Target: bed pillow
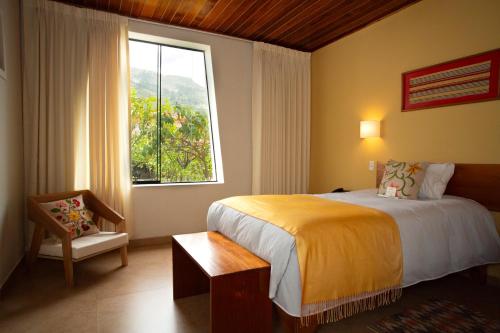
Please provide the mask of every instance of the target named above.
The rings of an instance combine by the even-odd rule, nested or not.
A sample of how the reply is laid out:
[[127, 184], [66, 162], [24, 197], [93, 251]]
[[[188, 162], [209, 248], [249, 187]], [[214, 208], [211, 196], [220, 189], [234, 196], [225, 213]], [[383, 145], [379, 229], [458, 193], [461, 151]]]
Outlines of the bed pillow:
[[441, 199], [446, 189], [447, 185], [449, 181], [453, 175], [455, 166], [453, 163], [445, 163], [435, 164], [433, 163], [428, 166], [423, 182], [418, 195], [419, 199]]
[[55, 201], [40, 204], [52, 216], [70, 230], [72, 239], [82, 236], [98, 233], [99, 230], [92, 219], [93, 213], [85, 207], [83, 200], [82, 195], [78, 195], [78, 196], [71, 198]]
[[428, 164], [425, 162], [402, 162], [391, 160], [385, 165], [385, 169], [383, 177], [378, 189], [378, 194], [385, 195], [388, 187], [395, 188], [396, 191], [395, 196], [401, 199], [417, 199], [420, 188], [425, 175], [426, 169]]

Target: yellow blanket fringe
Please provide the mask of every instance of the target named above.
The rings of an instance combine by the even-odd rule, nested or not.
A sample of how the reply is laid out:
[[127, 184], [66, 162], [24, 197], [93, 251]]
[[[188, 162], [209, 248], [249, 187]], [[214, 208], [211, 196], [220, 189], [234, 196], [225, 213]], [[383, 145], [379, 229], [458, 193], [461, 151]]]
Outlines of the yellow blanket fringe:
[[352, 316], [359, 313], [375, 309], [375, 308], [395, 302], [402, 296], [402, 287], [395, 287], [397, 288], [388, 289], [378, 294], [345, 303], [328, 309], [331, 304], [329, 301], [305, 305], [309, 308], [310, 313], [315, 313], [313, 314], [300, 317], [300, 327], [308, 326], [313, 323], [318, 324], [323, 324], [335, 322]]

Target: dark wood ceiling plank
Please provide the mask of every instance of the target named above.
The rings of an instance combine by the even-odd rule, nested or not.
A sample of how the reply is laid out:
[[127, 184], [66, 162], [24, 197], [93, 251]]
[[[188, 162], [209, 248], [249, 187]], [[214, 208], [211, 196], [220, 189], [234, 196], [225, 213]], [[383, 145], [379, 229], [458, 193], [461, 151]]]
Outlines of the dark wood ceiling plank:
[[132, 5], [132, 1], [130, 0], [121, 0], [120, 3], [120, 5], [117, 12], [122, 15], [126, 16], [130, 16], [131, 9]]
[[291, 42], [301, 43], [302, 45], [313, 44], [324, 38], [334, 38], [340, 28], [345, 27], [349, 29], [356, 24], [365, 24], [368, 22], [368, 18], [374, 15], [379, 15], [379, 11], [382, 6], [394, 6], [394, 0], [372, 0], [365, 6], [353, 10], [339, 18], [333, 23], [331, 25], [322, 27], [323, 35], [318, 35], [313, 29], [313, 33], [308, 37], [304, 39], [295, 39]]
[[277, 34], [281, 31], [290, 29], [293, 26], [301, 26], [305, 20], [306, 22], [308, 17], [305, 13], [309, 13], [314, 10], [314, 7], [321, 8], [320, 5], [326, 2], [323, 0], [318, 0], [314, 1], [303, 1], [298, 4], [275, 20], [266, 26], [260, 29], [250, 37], [258, 39], [265, 38], [272, 38], [272, 34]]
[[99, 0], [90, 0], [90, 6], [94, 7], [92, 8], [97, 8], [99, 4]]
[[164, 23], [166, 22], [170, 22], [170, 18], [174, 15], [178, 2], [177, 0], [165, 0], [166, 4], [166, 5], [163, 10], [159, 12], [155, 12], [154, 16], [153, 17], [159, 21]]
[[206, 0], [194, 0], [192, 5], [179, 22], [178, 24], [189, 27], [191, 26], [191, 22], [197, 17], [207, 2]]
[[224, 19], [219, 20], [219, 24], [215, 28], [215, 30], [221, 33], [225, 33], [232, 26], [238, 23], [244, 18], [252, 13], [252, 10], [258, 6], [258, 3], [263, 0], [248, 0], [246, 1], [241, 1], [235, 6], [235, 8], [231, 14], [226, 14]]
[[53, 0], [78, 6], [118, 13], [122, 15], [150, 20], [255, 40], [262, 41], [300, 50], [313, 51], [388, 15], [420, 0]]
[[208, 30], [209, 31], [213, 31], [212, 26], [216, 24], [224, 11], [231, 5], [232, 1], [233, 0], [219, 0], [212, 9], [199, 24], [199, 28]]
[[103, 0], [95, 0], [91, 6], [96, 9], [101, 10], [106, 10], [106, 7], [107, 1]]
[[289, 24], [285, 23], [279, 28], [270, 33], [266, 37], [270, 40], [286, 40], [289, 36], [294, 35], [301, 29], [306, 25], [310, 26], [317, 23], [317, 18], [323, 13], [334, 10], [336, 8], [338, 8], [344, 4], [344, 1], [336, 1], [333, 5], [329, 2], [322, 1], [324, 2], [315, 6], [310, 10], [309, 9], [307, 13], [303, 14], [303, 18], [300, 20], [300, 24], [293, 24], [291, 21]]
[[343, 37], [363, 28], [364, 27], [406, 7], [417, 1], [401, 1], [392, 1], [392, 3], [383, 5], [379, 11], [366, 13], [361, 17], [351, 22], [349, 25], [341, 26], [331, 34], [325, 35], [315, 39], [308, 43], [303, 43], [306, 48], [315, 50], [327, 45]]
[[[182, 5], [183, 1], [173, 1], [174, 5], [175, 6], [171, 7], [175, 9], [171, 12], [171, 15], [168, 21], [169, 24], [172, 24], [172, 22], [176, 16], [176, 15], [179, 10], [179, 9]], [[164, 17], [164, 21], [167, 22], [167, 21]]]
[[235, 22], [231, 28], [231, 29], [227, 32], [236, 36], [244, 37], [249, 35], [248, 29], [253, 29], [255, 25], [259, 24], [259, 22], [267, 22], [273, 14], [280, 6], [289, 0], [262, 0], [255, 5], [251, 9], [251, 13], [247, 17], [242, 19], [241, 22]]
[[356, 1], [347, 1], [341, 6], [332, 10], [326, 11], [320, 15], [314, 23], [310, 24], [304, 25], [302, 29], [297, 30], [295, 34], [289, 36], [286, 40], [288, 43], [297, 44], [309, 42], [314, 36], [325, 35], [330, 28], [335, 25], [341, 20], [349, 20], [356, 12], [361, 11], [376, 5], [381, 1], [387, 1], [385, 0], [358, 0]]
[[129, 17], [133, 17], [134, 10], [136, 10], [136, 7], [140, 4], [138, 4], [137, 0], [131, 0], [131, 4], [128, 15]]
[[106, 11], [114, 13], [118, 13], [119, 9], [120, 1], [118, 0], [106, 0], [107, 2], [107, 7]]
[[134, 5], [132, 9], [131, 17], [138, 18], [140, 18], [141, 13], [144, 7], [146, 0], [134, 0]]
[[288, 15], [288, 13], [293, 12], [298, 8], [300, 8], [306, 4], [307, 4], [307, 1], [297, 0], [289, 0], [279, 6], [275, 7], [274, 10], [269, 11], [268, 15], [265, 16], [258, 20], [257, 20], [256, 24], [249, 26], [243, 33], [245, 37], [251, 39], [260, 40], [263, 38], [256, 38], [262, 31], [267, 30], [271, 30], [275, 25], [276, 27], [276, 22], [281, 21], [283, 17]]
[[155, 10], [152, 16], [152, 20], [159, 21], [161, 21], [161, 19], [164, 15], [166, 10], [167, 9], [170, 2], [169, 0], [161, 0]]
[[86, 0], [85, 2], [85, 6], [89, 8], [92, 8], [96, 9], [98, 8], [99, 4], [98, 0]]
[[111, 8], [115, 7], [111, 5], [110, 0], [101, 0], [101, 9], [104, 11], [111, 11]]
[[206, 16], [210, 15], [210, 11], [211, 12], [218, 1], [219, 0], [206, 0], [203, 6], [198, 13], [192, 20], [192, 21], [188, 23], [189, 26], [194, 28], [198, 28], [200, 24]]
[[195, 2], [194, 0], [185, 0], [181, 1], [177, 1], [178, 3], [177, 7], [173, 15], [170, 20], [170, 24], [179, 25], [181, 25], [181, 22], [185, 15], [192, 7]]
[[159, 3], [163, 0], [146, 0], [139, 15], [139, 17], [147, 19], [151, 19], [152, 18], [154, 14], [156, 9], [160, 4]]

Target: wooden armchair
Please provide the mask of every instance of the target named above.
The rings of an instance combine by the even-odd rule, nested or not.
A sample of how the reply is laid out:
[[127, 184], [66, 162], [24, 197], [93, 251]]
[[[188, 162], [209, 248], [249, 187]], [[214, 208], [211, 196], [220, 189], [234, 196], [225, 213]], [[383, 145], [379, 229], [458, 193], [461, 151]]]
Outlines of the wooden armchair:
[[[28, 265], [32, 266], [38, 256], [51, 259], [63, 260], [64, 264], [66, 282], [69, 288], [73, 286], [73, 262], [81, 261], [99, 254], [120, 248], [122, 266], [128, 266], [127, 246], [128, 242], [128, 235], [125, 231], [125, 219], [111, 208], [100, 200], [89, 190], [81, 190], [54, 194], [50, 194], [28, 197], [28, 218], [35, 223], [35, 228], [30, 251], [28, 255]], [[72, 239], [70, 230], [48, 213], [40, 204], [73, 197], [82, 195], [85, 206], [93, 212], [93, 221], [98, 225], [100, 217], [114, 224], [117, 232], [103, 232]], [[62, 241], [56, 242], [45, 238], [47, 230]]]

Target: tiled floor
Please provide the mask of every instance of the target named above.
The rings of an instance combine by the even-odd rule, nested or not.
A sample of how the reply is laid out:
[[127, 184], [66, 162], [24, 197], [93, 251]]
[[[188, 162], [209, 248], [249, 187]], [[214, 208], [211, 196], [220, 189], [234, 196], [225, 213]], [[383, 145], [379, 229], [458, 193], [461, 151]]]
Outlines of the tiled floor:
[[[5, 290], [0, 301], [0, 332], [148, 332], [208, 332], [209, 312], [209, 303], [208, 294], [172, 301], [171, 254], [171, 246], [153, 246], [133, 249], [129, 252], [129, 267], [120, 268], [119, 253], [111, 253], [77, 264], [75, 268], [76, 286], [71, 290], [65, 289], [62, 263], [48, 260], [39, 260], [32, 274], [16, 272], [14, 279]], [[500, 289], [489, 286], [479, 286], [460, 276], [453, 276], [425, 283], [405, 289], [403, 299], [395, 304], [320, 328], [319, 332], [365, 332], [367, 325], [388, 315], [401, 311], [403, 308], [421, 303], [430, 298], [448, 299], [468, 306], [472, 309], [481, 311], [490, 318], [500, 318]], [[280, 332], [277, 322], [275, 331]]]

